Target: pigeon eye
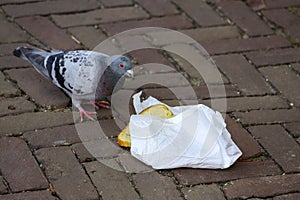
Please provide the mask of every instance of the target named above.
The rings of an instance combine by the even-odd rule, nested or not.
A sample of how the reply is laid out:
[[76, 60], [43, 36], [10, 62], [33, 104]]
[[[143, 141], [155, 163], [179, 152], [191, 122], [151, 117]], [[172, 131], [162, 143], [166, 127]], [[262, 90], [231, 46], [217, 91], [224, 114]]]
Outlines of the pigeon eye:
[[123, 68], [125, 65], [122, 63], [120, 63], [119, 66], [121, 68]]

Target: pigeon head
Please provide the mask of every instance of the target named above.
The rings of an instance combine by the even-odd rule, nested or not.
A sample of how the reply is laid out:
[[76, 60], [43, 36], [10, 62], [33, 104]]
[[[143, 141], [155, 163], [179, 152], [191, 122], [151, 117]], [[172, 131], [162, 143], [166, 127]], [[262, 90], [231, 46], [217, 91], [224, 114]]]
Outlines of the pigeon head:
[[133, 77], [133, 73], [132, 66], [130, 59], [128, 57], [119, 55], [117, 55], [109, 57], [107, 65], [108, 65], [110, 69], [114, 74], [119, 74], [117, 75], [122, 76], [124, 75], [127, 77]]

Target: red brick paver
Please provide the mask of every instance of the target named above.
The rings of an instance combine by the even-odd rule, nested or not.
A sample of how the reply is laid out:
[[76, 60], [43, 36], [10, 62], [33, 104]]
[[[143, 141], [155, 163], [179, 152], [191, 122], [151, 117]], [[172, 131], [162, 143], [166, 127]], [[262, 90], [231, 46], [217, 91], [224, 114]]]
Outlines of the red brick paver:
[[[48, 188], [48, 183], [41, 170], [38, 164], [32, 155], [30, 150], [24, 141], [18, 138], [8, 137], [2, 137], [0, 140], [0, 164], [1, 172], [5, 178], [8, 182], [10, 187], [13, 192], [18, 192], [26, 190], [43, 189]], [[15, 159], [10, 159], [12, 157]]]
[[2, 72], [0, 72], [0, 96], [8, 97], [13, 96], [20, 94], [20, 91], [8, 80], [6, 78]]
[[25, 112], [29, 112], [33, 111], [36, 107], [33, 103], [27, 100], [23, 97], [18, 97], [14, 98], [11, 98], [0, 100], [0, 116], [4, 116], [10, 114], [16, 114]]
[[53, 185], [54, 189], [58, 194], [60, 196], [65, 199], [97, 199], [98, 195], [91, 182], [81, 166], [77, 161], [76, 157], [68, 147], [55, 147], [53, 148], [47, 148], [38, 150], [36, 153], [37, 158], [41, 163], [49, 180]]
[[299, 62], [300, 60], [300, 48], [286, 48], [284, 49], [277, 49], [262, 51], [251, 52], [246, 54], [247, 58], [252, 61], [255, 65], [259, 67], [260, 66], [273, 65], [290, 63]]
[[2, 13], [0, 15], [0, 34], [1, 42], [16, 42], [25, 41], [26, 39], [26, 34], [15, 24], [8, 21]]
[[238, 111], [258, 110], [259, 109], [269, 109], [284, 108], [288, 108], [289, 104], [283, 98], [276, 96], [261, 96], [257, 97], [256, 96], [252, 97], [243, 97], [231, 98], [227, 100], [227, 112]]
[[204, 42], [202, 44], [207, 51], [211, 54], [222, 54], [233, 53], [249, 51], [264, 49], [278, 48], [282, 47], [286, 47], [290, 45], [288, 41], [282, 37], [280, 36], [271, 36], [267, 37], [259, 37], [247, 39], [234, 39], [220, 40]]
[[240, 124], [236, 122], [228, 116], [226, 118], [227, 127], [230, 132], [232, 136], [233, 141], [240, 145], [239, 146], [239, 147], [243, 153], [243, 154], [241, 157], [241, 159], [246, 159], [252, 157], [256, 157], [254, 156], [259, 155], [263, 152], [262, 151], [259, 145], [255, 140]]
[[225, 24], [225, 21], [211, 8], [204, 2], [203, 1], [191, 0], [182, 1], [178, 0], [173, 1], [190, 16], [194, 20], [200, 25], [203, 26], [209, 26]]
[[36, 200], [40, 199], [47, 200], [56, 200], [57, 198], [51, 195], [51, 192], [47, 190], [43, 190], [41, 191], [25, 192], [12, 194], [2, 195], [0, 197], [1, 200]]
[[290, 122], [295, 122], [299, 121], [300, 114], [299, 109], [279, 109], [277, 110], [252, 110], [248, 112], [237, 112], [233, 114], [242, 122], [242, 123], [246, 125], [255, 124], [277, 123]]
[[86, 26], [82, 27], [77, 27], [69, 28], [68, 31], [78, 40], [85, 46], [90, 49], [92, 49], [96, 47], [96, 45], [100, 44], [102, 41], [106, 39], [106, 35], [97, 27], [89, 26]]
[[[67, 124], [70, 124], [74, 122], [73, 119], [71, 112], [34, 112], [30, 113], [23, 113], [19, 115], [15, 115], [5, 116], [0, 118], [0, 127], [1, 125], [0, 135], [3, 135], [8, 134], [8, 135], [12, 134], [16, 135], [21, 134], [26, 131], [28, 131], [45, 128], [59, 126]], [[18, 122], [20, 123], [15, 123]]]
[[210, 199], [219, 200], [223, 200], [227, 199], [224, 196], [224, 195], [220, 189], [216, 184], [213, 184], [209, 185], [202, 185], [196, 186], [192, 188], [187, 188], [183, 191], [186, 198], [186, 199], [191, 200], [205, 200]]
[[231, 81], [232, 83], [236, 84], [240, 91], [245, 94], [252, 95], [259, 94], [274, 93], [274, 92], [270, 86], [263, 78], [261, 74], [259, 74], [255, 67], [250, 64], [242, 55], [234, 54], [228, 54], [230, 55], [218, 56], [214, 57], [215, 62], [228, 77]]
[[[296, 106], [300, 106], [300, 94], [298, 89], [300, 88], [300, 82], [299, 75], [295, 73], [294, 72], [291, 67], [285, 66], [279, 66], [277, 67], [270, 67], [260, 69], [260, 70], [265, 76], [278, 90], [281, 93], [294, 105]], [[284, 82], [281, 80], [285, 80]]]
[[292, 123], [289, 123], [285, 125], [285, 126], [290, 133], [294, 136], [296, 136], [294, 137], [300, 136], [300, 122], [296, 122]]
[[61, 30], [47, 18], [34, 16], [35, 17], [29, 17], [21, 18], [16, 20], [20, 25], [33, 35], [39, 40], [45, 43], [55, 49], [76, 49], [81, 47], [73, 40], [62, 30]]
[[179, 31], [191, 37], [197, 41], [200, 42], [215, 40], [227, 39], [234, 38], [238, 38], [240, 35], [238, 31], [237, 27], [233, 26], [219, 26], [215, 27], [208, 27], [192, 29], [183, 30]]
[[232, 167], [226, 170], [209, 170], [187, 169], [178, 169], [174, 170], [175, 175], [178, 179], [180, 183], [188, 185], [216, 182], [225, 182], [230, 180], [247, 178], [250, 177], [255, 177], [280, 174], [280, 170], [274, 162], [270, 160], [264, 160], [266, 161], [243, 162], [238, 162]]
[[35, 15], [43, 15], [57, 13], [62, 13], [84, 11], [94, 9], [100, 6], [96, 0], [89, 0], [85, 1], [77, 0], [60, 0], [56, 2], [47, 1], [37, 2], [25, 4], [15, 5], [9, 5], [3, 6], [3, 8], [6, 12], [8, 14], [12, 16], [17, 17]]
[[27, 62], [23, 60], [21, 60], [17, 58], [14, 56], [8, 55], [10, 56], [6, 56], [0, 57], [0, 69], [8, 69], [13, 68], [26, 67], [31, 65]]
[[219, 1], [221, 2], [219, 5], [224, 13], [235, 23], [247, 34], [250, 36], [266, 35], [271, 34], [272, 34], [273, 31], [261, 20], [259, 18], [256, 14], [256, 13], [252, 12], [250, 8], [246, 6], [244, 2], [240, 1], [229, 0], [227, 1]]
[[48, 128], [40, 130], [31, 131], [24, 133], [24, 136], [28, 142], [28, 143], [32, 148], [36, 149], [55, 146], [61, 146], [68, 145], [80, 142], [80, 140], [78, 136], [75, 128], [74, 125], [68, 125], [64, 126], [56, 127], [52, 128]]
[[111, 8], [103, 10], [96, 10], [84, 13], [77, 14], [73, 15], [55, 15], [52, 17], [53, 19], [59, 26], [63, 27], [67, 27], [83, 25], [89, 25], [103, 23], [113, 22], [134, 19], [139, 19], [146, 18], [149, 16], [146, 12], [139, 8], [135, 7], [123, 7], [119, 8]]
[[109, 34], [107, 35], [113, 35], [126, 30], [135, 28], [146, 27], [156, 27], [154, 26], [172, 29], [181, 29], [192, 28], [193, 26], [191, 22], [183, 16], [179, 15], [175, 15], [173, 16], [168, 16], [161, 18], [154, 18], [143, 20], [135, 21], [131, 21], [119, 22], [112, 24], [106, 24], [100, 25], [103, 29], [105, 31]]
[[58, 108], [65, 107], [69, 102], [69, 98], [49, 80], [48, 80], [42, 76], [34, 69], [30, 68], [25, 68], [27, 69], [14, 69], [5, 71], [10, 77], [12, 79], [16, 81], [22, 90], [26, 92], [37, 104], [44, 106], [54, 106]]
[[155, 172], [150, 172], [152, 173], [148, 173], [136, 174], [133, 178], [136, 184], [137, 189], [141, 192], [143, 199], [158, 199], [156, 198], [163, 199], [181, 199], [179, 191], [176, 191], [176, 186], [173, 182], [172, 178], [167, 177], [159, 174]]
[[110, 7], [124, 6], [128, 6], [133, 4], [133, 1], [131, 0], [113, 0], [115, 1], [107, 0], [102, 0], [101, 2], [105, 5], [103, 6]]
[[[271, 195], [275, 195], [282, 194], [294, 191], [299, 191], [300, 187], [299, 179], [299, 175], [295, 174], [296, 175], [292, 174], [293, 175], [282, 175], [270, 177], [254, 178], [245, 179], [234, 181], [232, 183], [225, 187], [225, 192], [226, 196], [230, 199], [241, 197], [245, 198], [250, 197], [267, 197]], [[276, 188], [276, 190], [273, 189]]]
[[5, 184], [4, 183], [3, 177], [0, 177], [0, 194], [4, 194], [7, 193], [7, 188]]
[[[286, 33], [291, 36], [295, 39], [299, 41], [300, 39], [300, 31], [297, 27], [300, 25], [300, 21], [299, 17], [286, 9], [276, 9], [272, 10], [264, 11], [263, 14], [270, 20], [278, 25], [278, 26], [283, 27]], [[286, 17], [281, 17], [284, 16]]]
[[[256, 200], [261, 199], [300, 199], [300, 187], [299, 183], [300, 105], [300, 46], [300, 0], [265, 0], [264, 6], [260, 0], [110, 0], [1, 0], [0, 5], [0, 200], [67, 199], [101, 199], [105, 200], [124, 199], [177, 199], [188, 200], [215, 199], [219, 200], [242, 199]], [[198, 102], [211, 106], [212, 99], [217, 104], [226, 101], [227, 107], [224, 113], [227, 126], [232, 138], [243, 153], [236, 163], [228, 169], [196, 169], [184, 168], [168, 170], [153, 170], [130, 155], [129, 148], [119, 148], [117, 144], [117, 135], [126, 124], [129, 118], [128, 111], [133, 114], [133, 106], [122, 103], [111, 107], [120, 109], [116, 113], [111, 110], [101, 109], [97, 112], [98, 121], [75, 124], [79, 117], [77, 112], [72, 115], [70, 98], [50, 82], [37, 73], [29, 63], [12, 55], [12, 51], [19, 46], [25, 46], [49, 49], [92, 49], [111, 36], [123, 31], [142, 27], [160, 27], [173, 29], [189, 36], [202, 45], [216, 63], [224, 84], [214, 79], [205, 84], [202, 72], [195, 69], [187, 59], [161, 49], [141, 49], [126, 53], [133, 59], [135, 78], [126, 80], [125, 88], [119, 92], [125, 96], [119, 102], [128, 102], [131, 95], [143, 89], [145, 97], [152, 96], [170, 105], [189, 104]], [[142, 33], [129, 35], [125, 38], [112, 40], [109, 48], [103, 49], [104, 53], [120, 53], [129, 48], [140, 46], [162, 46], [166, 49], [184, 41], [180, 38], [171, 37], [168, 31]], [[156, 66], [151, 68], [143, 64], [158, 63], [169, 67]], [[99, 135], [99, 124], [105, 135]], [[189, 45], [199, 50], [192, 41]], [[191, 94], [189, 89], [193, 89], [196, 94]], [[92, 150], [89, 145], [96, 145]]]
[[130, 183], [128, 177], [123, 173], [106, 166], [99, 162], [93, 162], [85, 164], [85, 166], [89, 175], [101, 194], [101, 196], [105, 199], [139, 199], [139, 197]]
[[266, 9], [281, 8], [287, 8], [291, 6], [295, 6], [299, 5], [300, 1], [298, 0], [266, 0]]
[[[281, 126], [277, 125], [271, 125], [269, 126], [258, 126], [250, 127], [249, 130], [266, 149], [274, 159], [282, 168], [286, 172], [300, 172], [300, 160], [298, 159], [300, 152], [300, 146], [296, 142]], [[279, 145], [282, 148], [278, 148]]]
[[[170, 1], [166, 0], [154, 0], [150, 2], [151, 1], [143, 0], [138, 0], [137, 2], [144, 8], [153, 16], [160, 16], [173, 14], [177, 14], [178, 12], [178, 10], [176, 8]], [[160, 6], [157, 6], [158, 5]]]

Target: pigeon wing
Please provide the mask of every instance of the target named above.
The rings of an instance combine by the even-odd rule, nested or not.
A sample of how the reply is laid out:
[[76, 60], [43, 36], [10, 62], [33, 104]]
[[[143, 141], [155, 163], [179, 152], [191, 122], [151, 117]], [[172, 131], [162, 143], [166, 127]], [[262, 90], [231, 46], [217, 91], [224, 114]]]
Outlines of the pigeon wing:
[[99, 80], [105, 69], [106, 63], [107, 55], [101, 53], [90, 51], [85, 51], [81, 50], [79, 51], [70, 51], [64, 55], [64, 65], [66, 69], [64, 75], [64, 81], [65, 81], [64, 85], [72, 88], [72, 94], [74, 98], [83, 99], [92, 99], [95, 97], [95, 93]]

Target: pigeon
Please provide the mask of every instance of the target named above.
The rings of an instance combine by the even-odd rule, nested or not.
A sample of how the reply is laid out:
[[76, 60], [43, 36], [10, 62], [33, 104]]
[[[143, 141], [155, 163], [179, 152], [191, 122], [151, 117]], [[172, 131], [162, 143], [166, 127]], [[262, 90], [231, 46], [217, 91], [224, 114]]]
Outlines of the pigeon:
[[13, 52], [14, 55], [30, 62], [37, 71], [42, 75], [64, 91], [72, 100], [73, 105], [78, 108], [80, 115], [80, 120], [83, 121], [83, 116], [84, 116], [91, 120], [95, 120], [91, 115], [96, 114], [96, 112], [90, 112], [85, 110], [81, 105], [85, 103], [91, 104], [96, 108], [102, 107], [109, 108], [109, 102], [101, 101], [110, 96], [118, 89], [114, 89], [117, 84], [119, 89], [124, 82], [126, 77], [133, 77], [133, 72], [131, 62], [128, 57], [121, 55], [115, 55], [111, 56], [98, 52], [85, 50], [61, 51], [57, 50], [49, 52], [37, 49], [26, 47], [18, 47]]

